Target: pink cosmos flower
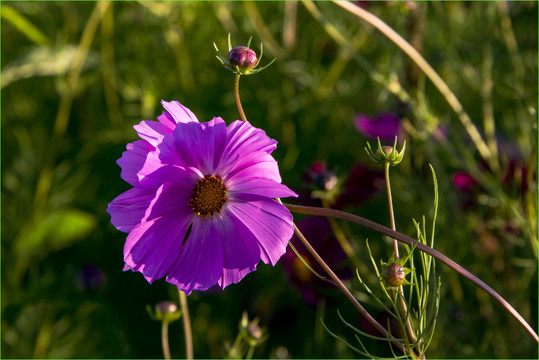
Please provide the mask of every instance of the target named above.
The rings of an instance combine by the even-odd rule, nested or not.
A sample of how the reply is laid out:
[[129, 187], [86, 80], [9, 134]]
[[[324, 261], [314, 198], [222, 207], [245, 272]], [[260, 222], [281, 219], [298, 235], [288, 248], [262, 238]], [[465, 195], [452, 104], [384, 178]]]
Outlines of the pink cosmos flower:
[[222, 288], [239, 281], [248, 273], [255, 270], [259, 261], [274, 265], [285, 252], [293, 231], [292, 214], [272, 198], [298, 196], [281, 182], [277, 162], [270, 154], [276, 147], [277, 142], [247, 122], [236, 121], [227, 126], [220, 117], [201, 124], [191, 111], [176, 101], [170, 102], [162, 101], [165, 110], [156, 121], [143, 121], [134, 127], [142, 139], [129, 144], [118, 163], [122, 169], [121, 177], [134, 187], [115, 198], [108, 206], [112, 224], [119, 230], [128, 233], [124, 249], [125, 270], [140, 271], [150, 283], [162, 277], [188, 294], [193, 290], [205, 290], [217, 284]]

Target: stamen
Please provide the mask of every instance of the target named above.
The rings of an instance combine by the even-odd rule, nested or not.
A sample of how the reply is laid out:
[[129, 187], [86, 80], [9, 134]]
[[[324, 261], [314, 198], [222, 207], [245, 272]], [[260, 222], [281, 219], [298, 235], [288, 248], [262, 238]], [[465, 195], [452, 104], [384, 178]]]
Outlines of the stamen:
[[223, 206], [226, 202], [226, 189], [221, 179], [218, 177], [212, 175], [199, 180], [198, 180], [189, 204], [196, 214], [205, 217], [211, 216], [213, 218], [215, 211], [219, 214]]

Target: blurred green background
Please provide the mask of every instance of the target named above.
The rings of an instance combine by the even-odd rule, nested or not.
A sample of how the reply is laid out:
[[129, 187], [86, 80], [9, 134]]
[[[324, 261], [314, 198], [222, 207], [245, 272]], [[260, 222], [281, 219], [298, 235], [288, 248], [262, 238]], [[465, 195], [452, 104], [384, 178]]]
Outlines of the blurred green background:
[[[226, 56], [228, 32], [234, 45], [243, 45], [253, 36], [252, 46], [258, 53], [260, 41], [264, 43], [263, 65], [275, 57], [279, 59], [261, 74], [242, 78], [240, 89], [244, 109], [250, 122], [280, 142], [273, 156], [279, 161], [283, 182], [297, 191], [308, 191], [302, 175], [312, 162], [325, 161], [342, 180], [357, 163], [371, 166], [363, 149], [368, 138], [354, 128], [355, 115], [391, 112], [400, 116], [408, 151], [402, 164], [391, 170], [397, 230], [414, 237], [412, 218], [432, 217], [433, 196], [429, 162], [437, 172], [441, 194], [435, 246], [497, 290], [537, 329], [537, 80], [538, 10], [536, 2], [384, 2], [359, 4], [384, 20], [417, 48], [448, 84], [497, 153], [493, 164], [484, 162], [445, 99], [401, 51], [382, 34], [331, 2], [1, 2], [1, 42], [2, 200], [1, 258], [2, 358], [160, 358], [160, 323], [150, 320], [144, 306], [177, 297], [175, 289], [161, 279], [150, 286], [139, 273], [123, 272], [122, 250], [126, 235], [114, 229], [106, 212], [107, 203], [128, 188], [116, 163], [127, 143], [137, 138], [132, 126], [162, 114], [160, 100], [177, 100], [192, 110], [202, 122], [221, 115], [228, 123], [238, 118], [233, 92], [233, 76], [215, 59], [214, 40]], [[352, 307], [334, 289], [324, 289], [327, 300], [308, 306], [280, 262], [275, 268], [261, 264], [258, 270], [224, 291], [189, 295], [196, 358], [226, 357], [225, 343], [234, 341], [243, 310], [258, 318], [270, 336], [255, 352], [254, 357], [349, 358], [357, 355], [323, 331], [320, 318], [336, 333], [355, 341], [336, 314], [338, 308], [352, 324], [362, 323]], [[537, 345], [511, 316], [484, 293], [443, 265], [437, 267], [443, 283], [437, 331], [427, 358], [537, 358]], [[392, 250], [379, 235], [345, 223], [341, 224], [363, 264], [371, 267], [364, 245], [367, 236], [376, 255], [386, 259]], [[376, 191], [369, 199], [346, 210], [389, 225], [384, 191]], [[183, 330], [179, 321], [170, 327], [172, 357], [184, 357]], [[464, 189], [454, 184], [456, 172], [474, 177], [474, 184]], [[353, 280], [350, 285], [375, 315], [377, 311]], [[384, 344], [372, 343], [373, 353], [388, 356]]]

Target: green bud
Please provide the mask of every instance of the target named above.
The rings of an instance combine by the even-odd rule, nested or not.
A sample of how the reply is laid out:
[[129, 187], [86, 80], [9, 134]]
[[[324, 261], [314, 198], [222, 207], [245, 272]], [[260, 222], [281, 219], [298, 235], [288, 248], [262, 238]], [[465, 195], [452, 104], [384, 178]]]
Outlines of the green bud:
[[388, 163], [392, 166], [399, 164], [402, 160], [404, 156], [406, 147], [406, 140], [404, 143], [400, 151], [397, 151], [396, 147], [397, 145], [397, 137], [395, 137], [395, 141], [393, 146], [382, 146], [378, 137], [377, 140], [378, 144], [378, 148], [375, 153], [370, 146], [369, 142], [367, 142], [367, 147], [364, 148], [370, 158], [377, 164], [382, 166]]

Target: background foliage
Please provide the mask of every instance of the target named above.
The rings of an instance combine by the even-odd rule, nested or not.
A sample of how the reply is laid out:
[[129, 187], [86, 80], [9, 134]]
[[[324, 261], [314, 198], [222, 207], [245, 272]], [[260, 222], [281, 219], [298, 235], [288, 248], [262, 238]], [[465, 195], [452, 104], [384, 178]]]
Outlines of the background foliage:
[[[308, 195], [302, 173], [315, 161], [325, 161], [342, 180], [358, 164], [370, 165], [363, 149], [367, 138], [355, 130], [354, 115], [392, 112], [401, 118], [402, 138], [407, 140], [407, 154], [402, 164], [391, 171], [398, 230], [411, 236], [415, 234], [411, 219], [432, 216], [432, 186], [428, 162], [438, 174], [441, 195], [436, 247], [496, 289], [537, 328], [537, 2], [360, 3], [414, 44], [448, 84], [484, 135], [494, 123], [498, 168], [485, 164], [444, 98], [391, 41], [333, 3], [259, 2], [2, 2], [1, 43], [2, 199], [2, 358], [160, 358], [159, 324], [149, 319], [144, 306], [177, 297], [176, 290], [161, 280], [150, 286], [139, 273], [122, 272], [122, 251], [125, 235], [114, 229], [105, 210], [108, 202], [130, 187], [120, 179], [120, 168], [115, 164], [128, 142], [137, 139], [133, 125], [161, 114], [160, 99], [181, 101], [203, 122], [220, 115], [229, 123], [238, 117], [233, 95], [233, 75], [218, 64], [212, 43], [225, 50], [227, 33], [231, 33], [233, 44], [242, 45], [253, 35], [253, 48], [264, 42], [264, 65], [274, 57], [279, 59], [260, 75], [243, 78], [240, 87], [244, 109], [250, 122], [280, 142], [275, 154], [285, 184]], [[243, 310], [266, 327], [270, 337], [255, 351], [255, 357], [353, 357], [353, 353], [322, 330], [320, 317], [335, 333], [350, 336], [335, 312], [338, 308], [346, 319], [361, 327], [363, 321], [334, 289], [322, 289], [324, 297], [315, 304], [306, 304], [282, 261], [274, 268], [260, 264], [259, 270], [222, 292], [194, 293], [189, 297], [197, 357], [225, 357], [225, 343], [234, 341]], [[437, 266], [443, 282], [438, 329], [427, 357], [537, 358], [537, 346], [505, 311], [479, 290], [444, 266]], [[366, 236], [376, 256], [387, 258], [392, 248], [378, 235], [348, 224], [341, 224], [363, 264], [370, 264], [365, 249]], [[384, 191], [375, 191], [367, 200], [345, 209], [388, 225]], [[181, 322], [176, 321], [170, 326], [172, 357], [184, 356]], [[469, 187], [455, 187], [454, 174], [465, 173], [474, 179]], [[373, 343], [374, 352], [383, 353], [383, 344]], [[378, 311], [362, 296], [369, 311]], [[359, 286], [351, 281], [357, 295], [362, 298]], [[395, 95], [396, 83], [405, 91]]]

